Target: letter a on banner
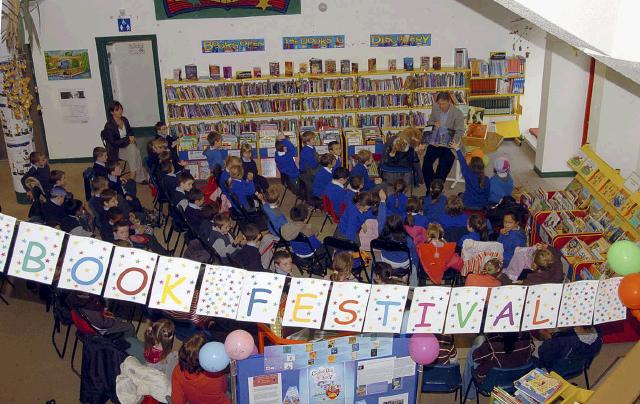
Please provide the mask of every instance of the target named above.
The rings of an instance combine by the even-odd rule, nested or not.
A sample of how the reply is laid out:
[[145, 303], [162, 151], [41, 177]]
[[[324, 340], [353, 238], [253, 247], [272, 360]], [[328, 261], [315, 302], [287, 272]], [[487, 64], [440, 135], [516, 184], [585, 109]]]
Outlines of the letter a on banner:
[[13, 235], [15, 229], [16, 219], [10, 216], [4, 215], [0, 213], [0, 272], [4, 271], [5, 266], [8, 258], [8, 253], [10, 248]]
[[280, 303], [282, 291], [286, 277], [282, 275], [262, 272], [248, 272], [245, 277], [239, 307], [238, 306], [237, 320], [274, 324], [275, 322]]
[[541, 284], [528, 287], [525, 307], [522, 322], [521, 331], [551, 328], [555, 328], [557, 320], [563, 288], [563, 284]]
[[21, 221], [14, 245], [13, 252], [8, 274], [13, 276], [46, 284], [52, 283], [56, 268], [64, 237], [64, 233], [53, 228], [41, 225]]
[[447, 314], [445, 329], [445, 334], [468, 333], [476, 333], [480, 331], [486, 297], [487, 288], [481, 287], [455, 287], [452, 292]]
[[103, 296], [106, 298], [112, 298], [146, 305], [147, 297], [158, 256], [155, 254], [139, 249], [119, 247], [117, 245], [114, 250], [113, 258], [111, 263], [105, 291]]
[[558, 317], [558, 327], [569, 327], [587, 325], [592, 325], [594, 308], [599, 280], [584, 280], [582, 281], [572, 282], [565, 285], [562, 295], [562, 300]]
[[363, 332], [370, 332], [400, 333], [403, 317], [409, 286], [392, 285], [374, 285], [371, 291], [367, 308]]
[[207, 316], [212, 316], [233, 319], [237, 317], [238, 306], [242, 291], [246, 271], [238, 268], [223, 266], [206, 265], [203, 279], [199, 293], [196, 314]]
[[58, 288], [73, 290], [98, 295], [102, 292], [104, 280], [108, 270], [110, 257], [113, 248], [112, 244], [91, 238], [82, 237], [70, 235], [66, 247], [64, 260], [58, 284]]
[[160, 256], [155, 274], [153, 286], [150, 294], [149, 307], [154, 308], [184, 312], [190, 312], [192, 302], [201, 264], [187, 259]]
[[305, 278], [292, 279], [287, 299], [287, 302], [283, 317], [282, 324], [284, 326], [303, 327], [317, 329], [321, 328], [324, 310], [329, 292], [331, 282], [319, 279]]
[[447, 309], [451, 292], [451, 287], [433, 286], [428, 286], [424, 287], [418, 287], [414, 289], [414, 293], [407, 324], [407, 333], [442, 333], [444, 327]]
[[330, 331], [344, 331], [361, 332], [364, 323], [365, 314], [371, 286], [369, 284], [346, 282], [333, 283], [326, 314], [323, 329]]
[[518, 332], [520, 329], [520, 323], [524, 305], [527, 286], [518, 286], [514, 285], [512, 286], [495, 287], [491, 288], [491, 292], [487, 309], [486, 317], [483, 332]]

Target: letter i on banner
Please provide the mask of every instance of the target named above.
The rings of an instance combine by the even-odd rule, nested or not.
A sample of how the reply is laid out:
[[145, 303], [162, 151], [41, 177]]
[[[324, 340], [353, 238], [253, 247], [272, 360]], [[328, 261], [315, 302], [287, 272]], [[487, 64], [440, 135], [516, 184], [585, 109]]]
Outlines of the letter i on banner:
[[245, 277], [236, 320], [274, 324], [278, 313], [282, 291], [286, 277], [282, 275], [262, 272], [248, 272]]
[[408, 286], [392, 285], [374, 285], [371, 291], [367, 308], [363, 332], [370, 332], [400, 333], [404, 311], [409, 288]]
[[183, 312], [190, 312], [192, 302], [201, 263], [185, 259], [179, 258], [160, 256], [155, 274], [153, 286], [150, 293], [149, 308], [155, 308]]
[[98, 295], [102, 292], [104, 280], [108, 270], [110, 257], [113, 248], [112, 244], [91, 238], [82, 237], [70, 235], [66, 246], [65, 255], [58, 283], [58, 288], [66, 289]]
[[324, 310], [329, 292], [331, 282], [318, 279], [306, 278], [298, 278], [293, 280], [292, 278], [282, 322], [282, 326], [303, 327], [317, 329], [321, 328]]
[[333, 283], [323, 327], [324, 330], [333, 331], [344, 331], [361, 332], [364, 323], [365, 314], [371, 288], [369, 284], [345, 282]]
[[468, 333], [476, 333], [480, 331], [487, 291], [487, 288], [481, 287], [458, 287], [453, 289], [450, 300], [447, 315], [445, 329], [445, 334]]
[[593, 316], [597, 290], [599, 281], [597, 280], [584, 280], [582, 281], [572, 282], [565, 285], [562, 295], [562, 300], [558, 317], [558, 327], [568, 327], [586, 325], [591, 325], [593, 320]]
[[16, 219], [10, 216], [0, 214], [0, 272], [4, 271], [7, 260], [10, 247], [15, 228]]
[[518, 332], [520, 329], [521, 318], [523, 310], [527, 288], [526, 286], [514, 286], [492, 287], [488, 305], [484, 327], [484, 332]]
[[556, 328], [557, 319], [561, 301], [563, 288], [563, 284], [541, 284], [528, 287], [521, 329], [522, 331], [552, 328]]
[[607, 322], [612, 322], [626, 319], [627, 313], [627, 309], [621, 301], [618, 292], [619, 285], [623, 278], [621, 277], [609, 278], [611, 279], [600, 280], [597, 295], [595, 306], [594, 320], [593, 324], [599, 324]]
[[222, 266], [207, 265], [205, 269], [203, 280], [199, 293], [196, 314], [207, 316], [212, 316], [233, 319], [237, 317], [238, 306], [242, 291], [245, 276], [248, 272], [238, 268]]
[[407, 324], [407, 333], [442, 333], [444, 328], [445, 320], [451, 292], [451, 287], [431, 286], [419, 287], [415, 288]]
[[145, 250], [120, 247], [116, 246], [114, 252], [110, 268], [105, 291], [103, 297], [110, 298], [142, 304], [146, 304], [147, 297], [158, 256]]
[[25, 222], [21, 222], [18, 231], [14, 245], [11, 261], [8, 274], [16, 277], [35, 281], [46, 284], [52, 283], [56, 268], [64, 237], [64, 233], [50, 227]]

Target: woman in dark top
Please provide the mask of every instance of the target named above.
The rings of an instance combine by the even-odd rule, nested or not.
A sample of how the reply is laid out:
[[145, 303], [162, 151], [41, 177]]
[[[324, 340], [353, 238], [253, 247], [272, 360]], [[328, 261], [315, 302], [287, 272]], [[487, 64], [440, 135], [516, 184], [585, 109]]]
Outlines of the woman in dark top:
[[126, 161], [132, 173], [136, 182], [147, 182], [148, 176], [144, 169], [141, 156], [136, 144], [136, 140], [131, 127], [127, 118], [123, 116], [123, 105], [117, 101], [112, 101], [109, 105], [109, 118], [105, 125], [101, 135], [106, 145], [109, 161], [116, 161], [119, 159]]

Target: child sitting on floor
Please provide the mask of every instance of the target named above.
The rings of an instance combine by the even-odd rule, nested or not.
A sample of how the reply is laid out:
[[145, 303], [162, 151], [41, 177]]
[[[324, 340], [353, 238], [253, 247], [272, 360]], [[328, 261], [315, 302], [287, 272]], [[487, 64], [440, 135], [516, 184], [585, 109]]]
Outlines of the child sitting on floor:
[[489, 205], [498, 205], [502, 199], [507, 196], [511, 197], [513, 192], [514, 184], [513, 179], [510, 174], [510, 162], [505, 158], [499, 158], [495, 160], [493, 165], [494, 169], [494, 175], [490, 180], [490, 186]]
[[407, 213], [406, 208], [408, 198], [404, 192], [405, 192], [407, 185], [406, 181], [402, 178], [398, 178], [395, 182], [393, 187], [395, 192], [388, 196], [387, 205], [387, 210], [389, 214], [396, 214], [400, 216], [404, 219]]
[[423, 213], [429, 223], [437, 221], [441, 215], [445, 214], [445, 208], [447, 201], [447, 197], [443, 195], [444, 183], [441, 179], [434, 179], [430, 185], [429, 193], [423, 198]]
[[489, 232], [487, 226], [487, 221], [481, 215], [473, 214], [469, 216], [467, 223], [467, 227], [468, 233], [463, 236], [458, 240], [457, 244], [458, 248], [462, 249], [463, 242], [468, 239], [478, 241], [489, 241]]
[[484, 210], [488, 204], [490, 191], [489, 178], [484, 174], [485, 167], [482, 158], [476, 156], [472, 157], [468, 165], [464, 155], [460, 148], [460, 144], [452, 142], [451, 146], [456, 152], [465, 181], [465, 190], [463, 194], [463, 200], [465, 208], [471, 210]]
[[500, 231], [497, 241], [503, 244], [504, 248], [504, 266], [507, 268], [514, 254], [516, 247], [524, 247], [527, 243], [526, 236], [520, 228], [518, 219], [516, 215], [512, 213], [505, 213], [503, 220], [503, 227]]

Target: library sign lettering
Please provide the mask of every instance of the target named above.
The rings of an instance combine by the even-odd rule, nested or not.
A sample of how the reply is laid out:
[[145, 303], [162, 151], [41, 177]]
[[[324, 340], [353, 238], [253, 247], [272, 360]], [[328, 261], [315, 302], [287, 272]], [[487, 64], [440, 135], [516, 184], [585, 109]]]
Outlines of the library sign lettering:
[[370, 34], [370, 47], [393, 47], [416, 46], [431, 46], [431, 34], [427, 33], [420, 34]]
[[265, 51], [265, 39], [223, 39], [221, 40], [202, 40], [202, 53], [231, 53], [242, 52]]
[[[478, 333], [483, 328], [485, 332], [506, 332], [596, 324], [624, 320], [627, 312], [618, 295], [618, 288], [623, 278], [578, 281], [564, 284], [545, 284], [526, 287], [518, 285], [491, 288], [489, 296], [485, 287], [447, 287], [439, 286], [411, 287], [399, 285], [375, 285], [348, 282], [334, 283], [326, 280], [309, 278], [291, 278], [268, 272], [252, 272], [227, 266], [207, 265], [181, 258], [160, 256], [144, 250], [120, 247], [96, 239], [69, 235], [54, 228], [26, 222], [18, 222], [15, 218], [0, 214], [0, 268], [8, 267], [8, 275], [49, 285], [55, 284], [57, 288], [103, 296], [107, 298], [142, 304], [157, 309], [189, 312], [195, 298], [197, 304], [196, 313], [201, 315], [272, 324], [280, 311], [285, 282], [290, 281], [282, 321], [282, 325], [339, 331], [397, 333], [406, 327], [406, 333]], [[413, 292], [410, 308], [407, 312], [405, 307], [411, 288]]]

